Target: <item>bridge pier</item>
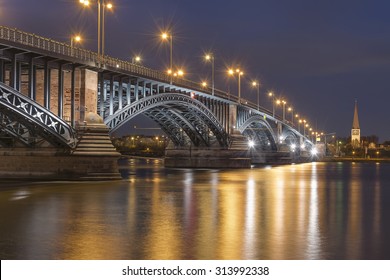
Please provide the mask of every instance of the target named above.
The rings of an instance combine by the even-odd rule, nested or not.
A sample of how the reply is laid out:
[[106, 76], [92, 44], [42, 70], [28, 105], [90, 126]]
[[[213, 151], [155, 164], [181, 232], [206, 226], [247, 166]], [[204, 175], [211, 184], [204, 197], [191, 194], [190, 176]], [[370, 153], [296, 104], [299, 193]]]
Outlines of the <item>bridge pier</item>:
[[50, 64], [46, 61], [44, 66], [37, 69], [32, 62], [23, 73], [14, 68], [5, 70], [3, 59], [1, 61], [0, 77], [4, 77], [7, 70], [7, 84], [15, 86], [18, 90], [18, 83], [24, 86], [19, 88], [19, 94], [31, 97], [43, 107], [71, 123], [77, 131], [79, 140], [75, 150], [69, 150], [62, 147], [51, 146], [48, 142], [38, 142], [32, 145], [33, 149], [24, 147], [16, 142], [12, 148], [0, 146], [1, 161], [0, 166], [0, 177], [4, 178], [27, 179], [39, 179], [94, 180], [121, 179], [117, 163], [120, 155], [115, 149], [110, 140], [108, 128], [97, 114], [97, 87], [98, 81], [97, 72], [86, 69], [77, 69], [73, 65], [70, 70], [63, 70], [62, 64], [58, 69], [51, 69]]

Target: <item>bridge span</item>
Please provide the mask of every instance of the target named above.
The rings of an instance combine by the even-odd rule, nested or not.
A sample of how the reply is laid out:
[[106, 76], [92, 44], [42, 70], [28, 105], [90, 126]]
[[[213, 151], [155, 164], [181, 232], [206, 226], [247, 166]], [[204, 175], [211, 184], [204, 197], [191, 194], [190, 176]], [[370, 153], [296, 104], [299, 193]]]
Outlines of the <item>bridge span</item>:
[[94, 52], [4, 26], [0, 26], [0, 147], [3, 152], [18, 148], [36, 152], [54, 150], [56, 155], [77, 156], [93, 156], [98, 154], [108, 156], [119, 156], [107, 141], [108, 135], [127, 125], [135, 117], [141, 114], [155, 121], [170, 139], [170, 144], [166, 152], [166, 165], [185, 167], [245, 167], [255, 163], [276, 163], [308, 160], [313, 144], [291, 123], [247, 100], [238, 98], [223, 91], [204, 88], [198, 83], [179, 77], [171, 77], [166, 73], [108, 56], [100, 56]]

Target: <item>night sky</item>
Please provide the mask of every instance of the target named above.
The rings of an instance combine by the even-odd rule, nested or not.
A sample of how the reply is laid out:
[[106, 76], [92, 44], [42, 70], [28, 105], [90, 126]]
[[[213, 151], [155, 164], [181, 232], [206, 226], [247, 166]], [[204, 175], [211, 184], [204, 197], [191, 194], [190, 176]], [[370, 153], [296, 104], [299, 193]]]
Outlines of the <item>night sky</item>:
[[[389, 121], [390, 117], [390, 1], [329, 0], [325, 1], [305, 0], [239, 0], [207, 0], [113, 0], [115, 11], [106, 13], [106, 54], [129, 61], [136, 53], [141, 55], [145, 66], [161, 70], [167, 69], [169, 64], [169, 45], [160, 41], [160, 30], [171, 30], [173, 35], [173, 55], [174, 65], [182, 66], [190, 80], [200, 81], [211, 77], [211, 66], [202, 59], [204, 52], [211, 51], [215, 54], [216, 87], [237, 94], [237, 81], [225, 74], [229, 66], [240, 67], [245, 73], [242, 79], [242, 97], [256, 102], [256, 91], [249, 86], [253, 78], [261, 81], [261, 105], [268, 108], [272, 106], [266, 93], [271, 90], [291, 104], [296, 112], [304, 116], [317, 131], [336, 132], [338, 136], [349, 136], [352, 126], [354, 102], [358, 100], [361, 136], [378, 135], [381, 142], [390, 139]], [[72, 34], [80, 33], [83, 38], [82, 47], [97, 50], [97, 5], [87, 9], [81, 6], [77, 0], [0, 0], [0, 24], [69, 43]], [[280, 106], [277, 112], [281, 114]]]

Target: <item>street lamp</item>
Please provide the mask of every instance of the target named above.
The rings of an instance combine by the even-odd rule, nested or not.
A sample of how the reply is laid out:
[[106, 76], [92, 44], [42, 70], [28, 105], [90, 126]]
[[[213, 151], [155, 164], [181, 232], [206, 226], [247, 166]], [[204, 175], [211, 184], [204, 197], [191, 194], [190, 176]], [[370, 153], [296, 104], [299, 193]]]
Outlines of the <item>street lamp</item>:
[[273, 92], [269, 92], [268, 95], [270, 97], [272, 97], [272, 107], [273, 117], [275, 117], [275, 96]]
[[[165, 32], [161, 34], [161, 38], [164, 40], [165, 40], [169, 41], [170, 47], [170, 70], [169, 68], [168, 73], [172, 74], [173, 70], [173, 40], [172, 35]], [[170, 84], [172, 84], [172, 75], [170, 75]]]
[[176, 76], [174, 77], [179, 76], [180, 77], [184, 75], [184, 71], [180, 69], [178, 71], [173, 73], [173, 76]]
[[240, 83], [241, 77], [244, 73], [240, 69], [236, 69], [235, 72], [233, 69], [229, 69], [228, 73], [231, 75], [237, 74], [238, 78], [238, 103], [241, 103], [241, 81]]
[[141, 61], [141, 57], [140, 56], [136, 56], [132, 58], [132, 63], [135, 64], [142, 62]]
[[213, 54], [206, 54], [205, 56], [205, 60], [207, 61], [211, 61], [212, 67], [212, 95], [214, 95], [215, 85], [214, 81], [215, 81], [214, 67], [214, 63], [215, 59]]
[[[113, 7], [113, 4], [109, 2], [107, 4], [105, 0], [96, 0], [98, 7], [98, 59], [100, 63], [100, 59], [104, 57], [105, 49], [105, 8], [109, 9], [110, 11]], [[91, 1], [87, 0], [79, 0], [79, 2], [85, 6], [89, 6]]]
[[74, 42], [79, 42], [81, 41], [81, 37], [78, 35], [74, 36], [72, 36], [71, 39], [71, 44], [70, 42], [71, 48], [73, 48], [74, 44]]
[[253, 81], [252, 84], [252, 86], [256, 88], [257, 90], [257, 108], [259, 111], [259, 91], [260, 83], [257, 81]]
[[72, 36], [71, 39], [70, 43], [71, 49], [71, 56], [73, 56], [73, 52], [74, 42], [78, 43], [79, 42], [81, 41], [81, 37], [78, 35], [74, 36]]
[[304, 123], [304, 133], [303, 135], [305, 138], [306, 134], [306, 127], [309, 127], [309, 124], [306, 124], [306, 121], [304, 121], [305, 125]]
[[302, 119], [299, 119], [298, 124], [298, 130], [301, 134], [300, 126], [302, 123], [304, 128], [306, 121], [307, 120]]
[[283, 114], [283, 123], [285, 120], [285, 109], [286, 101], [282, 100], [278, 100], [275, 102], [279, 105], [282, 104]]
[[291, 111], [291, 123], [293, 126], [293, 120], [294, 116], [293, 111], [293, 107], [289, 107], [288, 110], [290, 113]]

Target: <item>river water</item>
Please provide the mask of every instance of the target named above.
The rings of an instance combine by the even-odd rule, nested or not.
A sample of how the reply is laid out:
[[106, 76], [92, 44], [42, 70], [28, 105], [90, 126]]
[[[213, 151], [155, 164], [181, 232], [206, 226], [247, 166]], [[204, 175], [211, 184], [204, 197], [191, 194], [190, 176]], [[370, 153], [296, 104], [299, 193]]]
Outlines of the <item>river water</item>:
[[9, 259], [278, 259], [390, 259], [390, 163], [312, 163], [271, 167], [258, 167], [250, 169], [218, 170], [165, 169], [161, 160], [130, 160], [121, 162], [121, 171], [126, 179], [122, 181], [94, 182], [0, 182], [0, 259]]

